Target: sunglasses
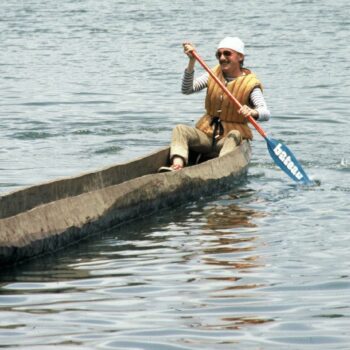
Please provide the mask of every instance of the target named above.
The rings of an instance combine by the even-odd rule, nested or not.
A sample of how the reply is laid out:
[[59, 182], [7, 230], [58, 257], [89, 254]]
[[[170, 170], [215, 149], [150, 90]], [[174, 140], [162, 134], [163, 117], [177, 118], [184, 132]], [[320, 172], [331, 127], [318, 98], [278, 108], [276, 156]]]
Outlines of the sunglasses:
[[224, 55], [225, 57], [229, 57], [234, 53], [231, 51], [225, 50], [223, 51], [217, 51], [215, 55], [218, 60], [220, 59], [221, 55]]

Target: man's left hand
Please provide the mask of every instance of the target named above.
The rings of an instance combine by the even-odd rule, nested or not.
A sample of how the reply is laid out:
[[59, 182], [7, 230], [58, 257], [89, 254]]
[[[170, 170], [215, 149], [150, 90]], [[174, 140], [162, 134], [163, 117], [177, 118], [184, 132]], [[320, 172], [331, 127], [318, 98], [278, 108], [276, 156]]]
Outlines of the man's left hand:
[[258, 111], [255, 110], [246, 105], [244, 105], [239, 111], [240, 114], [246, 118], [248, 118], [250, 116], [254, 118], [256, 120], [258, 119], [259, 115]]

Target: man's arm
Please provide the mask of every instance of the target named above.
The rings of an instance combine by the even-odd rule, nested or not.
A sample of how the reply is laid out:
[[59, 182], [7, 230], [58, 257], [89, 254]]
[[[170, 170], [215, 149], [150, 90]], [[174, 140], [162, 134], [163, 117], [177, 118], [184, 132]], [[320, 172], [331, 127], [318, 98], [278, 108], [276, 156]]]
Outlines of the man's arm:
[[194, 79], [194, 70], [190, 71], [189, 72], [188, 67], [184, 72], [182, 83], [182, 90], [181, 88], [182, 93], [187, 95], [200, 91], [205, 88], [207, 87], [208, 77], [209, 79], [209, 74], [207, 73], [203, 74], [203, 75], [196, 79]]
[[253, 107], [258, 113], [258, 114], [254, 119], [261, 121], [268, 121], [270, 117], [270, 112], [267, 107], [267, 105], [262, 92], [260, 88], [256, 86], [252, 91], [250, 95], [250, 103]]

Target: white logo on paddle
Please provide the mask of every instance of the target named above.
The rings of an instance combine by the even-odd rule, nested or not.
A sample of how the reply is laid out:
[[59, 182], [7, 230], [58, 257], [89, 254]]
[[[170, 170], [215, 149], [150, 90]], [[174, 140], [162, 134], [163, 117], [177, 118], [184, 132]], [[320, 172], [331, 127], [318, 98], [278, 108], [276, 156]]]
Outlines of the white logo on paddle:
[[299, 180], [300, 180], [304, 177], [303, 176], [299, 170], [298, 168], [287, 154], [285, 151], [283, 151], [281, 147], [282, 147], [281, 143], [279, 143], [273, 150], [275, 154], [293, 175]]

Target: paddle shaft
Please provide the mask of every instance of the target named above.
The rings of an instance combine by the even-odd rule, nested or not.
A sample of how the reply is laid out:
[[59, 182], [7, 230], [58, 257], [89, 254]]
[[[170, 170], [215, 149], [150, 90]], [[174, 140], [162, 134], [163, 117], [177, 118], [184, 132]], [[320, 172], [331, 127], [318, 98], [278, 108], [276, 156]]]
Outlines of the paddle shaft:
[[[239, 101], [235, 98], [227, 88], [215, 75], [209, 67], [201, 58], [194, 49], [193, 51], [191, 51], [192, 56], [196, 58], [196, 59], [215, 81], [220, 87], [228, 97], [230, 100], [237, 108], [239, 110], [242, 106]], [[247, 117], [248, 120], [255, 128], [260, 134], [260, 135], [266, 139], [267, 138], [267, 134], [265, 132], [251, 115]]]

